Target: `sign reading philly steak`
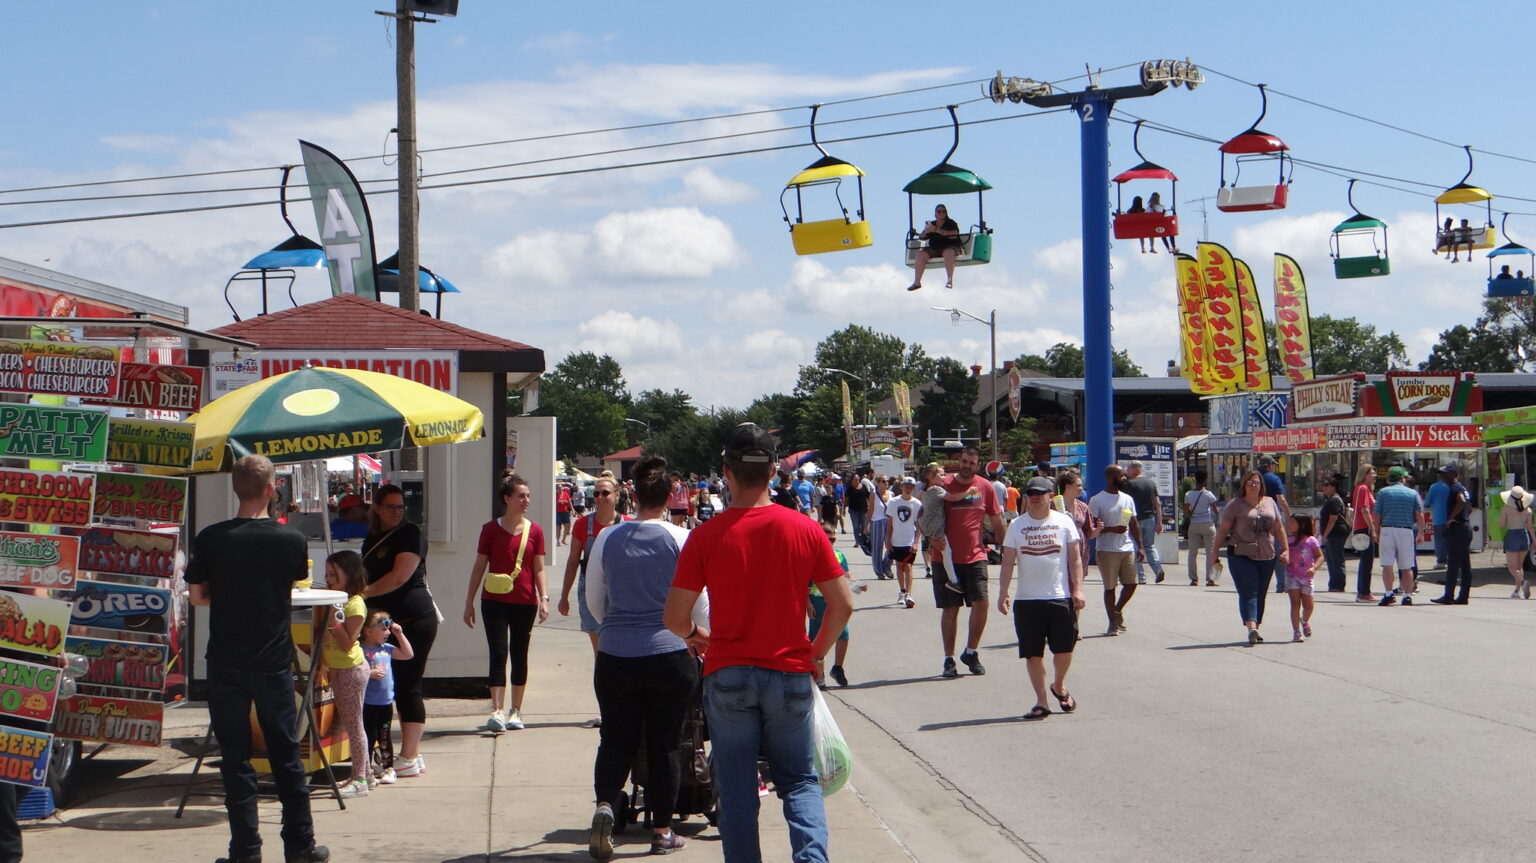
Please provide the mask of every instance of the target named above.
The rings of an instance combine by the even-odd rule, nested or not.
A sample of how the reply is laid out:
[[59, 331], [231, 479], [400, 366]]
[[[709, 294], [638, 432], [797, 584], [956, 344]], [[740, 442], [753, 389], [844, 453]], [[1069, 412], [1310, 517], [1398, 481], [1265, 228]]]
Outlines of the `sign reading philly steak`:
[[0, 457], [97, 462], [104, 460], [106, 451], [107, 414], [105, 409], [61, 407], [27, 404], [0, 404]]
[[71, 624], [146, 634], [165, 635], [168, 631], [169, 590], [122, 584], [90, 581], [79, 581], [76, 587], [72, 609]]
[[59, 669], [18, 660], [0, 658], [0, 715], [10, 716], [47, 723], [53, 716], [58, 694]]
[[92, 511], [96, 518], [129, 518], [147, 521], [178, 524], [183, 520], [187, 482], [182, 479], [110, 472], [95, 473], [97, 479]]
[[45, 535], [20, 532], [0, 531], [0, 584], [7, 585], [64, 589], [72, 587], [75, 583], [79, 544], [79, 540], [73, 536]]

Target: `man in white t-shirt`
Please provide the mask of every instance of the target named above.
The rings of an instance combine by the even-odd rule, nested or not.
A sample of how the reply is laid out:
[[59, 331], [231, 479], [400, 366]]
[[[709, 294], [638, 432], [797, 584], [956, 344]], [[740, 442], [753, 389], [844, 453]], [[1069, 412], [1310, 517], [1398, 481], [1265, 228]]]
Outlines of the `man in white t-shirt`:
[[[1134, 500], [1121, 490], [1126, 474], [1120, 466], [1112, 464], [1105, 468], [1106, 489], [1093, 496], [1088, 503], [1090, 516], [1099, 530], [1095, 546], [1098, 565], [1103, 582], [1105, 608], [1109, 621], [1106, 635], [1114, 636], [1126, 630], [1123, 611], [1137, 587], [1135, 564], [1143, 556], [1141, 531], [1129, 529], [1136, 526], [1136, 506]], [[1121, 588], [1118, 602], [1114, 593], [1117, 583]]]
[[900, 479], [900, 496], [894, 497], [885, 504], [888, 526], [887, 539], [890, 559], [895, 563], [899, 592], [897, 604], [906, 608], [915, 607], [915, 601], [911, 595], [912, 570], [918, 551], [916, 532], [918, 516], [922, 508], [922, 501], [913, 495], [917, 483], [913, 477], [907, 476]]
[[1050, 691], [1064, 713], [1072, 713], [1078, 705], [1064, 685], [1078, 635], [1076, 621], [1077, 611], [1084, 607], [1082, 559], [1075, 546], [1082, 539], [1071, 517], [1052, 509], [1051, 502], [1055, 489], [1050, 479], [1035, 476], [1024, 486], [1025, 512], [1009, 524], [1005, 537], [1001, 566], [998, 610], [1006, 616], [1010, 613], [1009, 590], [1016, 561], [1019, 568], [1018, 591], [1012, 607], [1020, 657], [1024, 658], [1037, 703], [1023, 718], [1027, 720], [1041, 720], [1052, 712], [1048, 705], [1044, 653], [1048, 644], [1053, 657], [1054, 678]]

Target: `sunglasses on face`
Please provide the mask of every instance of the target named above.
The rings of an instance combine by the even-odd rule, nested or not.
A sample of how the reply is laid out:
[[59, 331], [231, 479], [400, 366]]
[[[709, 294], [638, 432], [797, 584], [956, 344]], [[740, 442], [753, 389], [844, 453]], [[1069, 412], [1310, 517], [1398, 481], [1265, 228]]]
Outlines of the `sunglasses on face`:
[[383, 628], [387, 629], [392, 625], [393, 621], [387, 618], [374, 624], [374, 628]]
[[598, 491], [594, 492], [594, 497], [606, 497], [611, 496], [614, 492], [603, 490], [605, 491]]

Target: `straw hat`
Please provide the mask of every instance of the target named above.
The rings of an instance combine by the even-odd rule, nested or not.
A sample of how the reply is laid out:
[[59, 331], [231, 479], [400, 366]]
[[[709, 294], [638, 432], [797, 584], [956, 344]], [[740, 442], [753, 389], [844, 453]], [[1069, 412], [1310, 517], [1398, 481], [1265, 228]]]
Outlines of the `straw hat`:
[[1510, 504], [1512, 498], [1524, 501], [1528, 500], [1530, 495], [1520, 485], [1514, 485], [1508, 490], [1501, 492], [1500, 495], [1506, 505]]

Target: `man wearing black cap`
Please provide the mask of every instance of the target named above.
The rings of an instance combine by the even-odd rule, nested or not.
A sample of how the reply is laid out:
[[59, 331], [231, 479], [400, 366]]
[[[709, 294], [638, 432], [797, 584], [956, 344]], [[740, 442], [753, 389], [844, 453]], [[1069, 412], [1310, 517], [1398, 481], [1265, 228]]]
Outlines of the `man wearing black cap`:
[[1018, 598], [1011, 604], [1021, 657], [1025, 658], [1029, 677], [1036, 696], [1036, 705], [1023, 717], [1027, 720], [1041, 720], [1052, 713], [1047, 698], [1044, 653], [1048, 645], [1052, 654], [1055, 677], [1049, 691], [1066, 714], [1075, 711], [1077, 704], [1064, 685], [1077, 638], [1076, 612], [1084, 607], [1082, 557], [1075, 546], [1082, 540], [1072, 518], [1050, 507], [1054, 486], [1048, 478], [1036, 476], [1024, 485], [1025, 512], [1008, 525], [1001, 564], [998, 609], [1005, 616], [1010, 613], [1009, 592], [1016, 562], [1019, 566]]
[[1443, 595], [1430, 601], [1437, 604], [1468, 604], [1471, 584], [1470, 553], [1472, 534], [1469, 521], [1470, 497], [1466, 488], [1459, 480], [1459, 467], [1452, 462], [1441, 467], [1439, 474], [1440, 483], [1448, 486], [1445, 534], [1447, 567]]
[[[851, 592], [832, 546], [816, 522], [772, 503], [767, 486], [775, 465], [773, 437], [752, 423], [743, 423], [729, 434], [723, 454], [724, 474], [732, 496], [730, 507], [693, 530], [680, 554], [664, 613], [664, 625], [704, 656], [704, 700], [712, 741], [723, 852], [726, 860], [759, 860], [757, 754], [766, 753], [789, 827], [790, 843], [796, 860], [827, 860], [828, 833], [822, 794], [814, 764], [812, 706], [814, 665], [830, 651], [852, 614]], [[827, 604], [814, 644], [806, 637], [808, 582], [815, 582]], [[694, 626], [690, 610], [706, 587], [711, 601], [709, 628]]]

